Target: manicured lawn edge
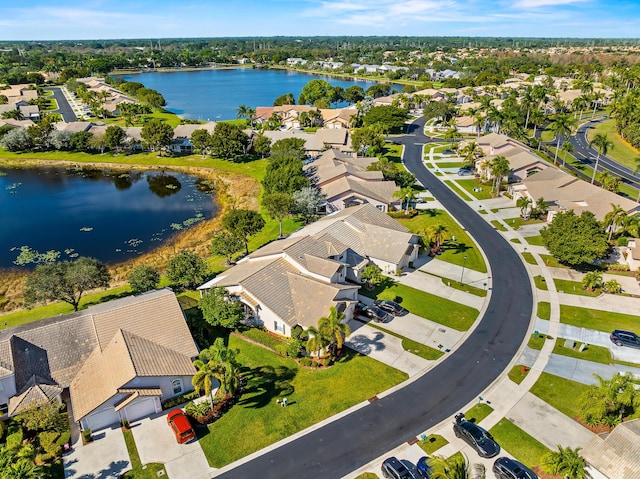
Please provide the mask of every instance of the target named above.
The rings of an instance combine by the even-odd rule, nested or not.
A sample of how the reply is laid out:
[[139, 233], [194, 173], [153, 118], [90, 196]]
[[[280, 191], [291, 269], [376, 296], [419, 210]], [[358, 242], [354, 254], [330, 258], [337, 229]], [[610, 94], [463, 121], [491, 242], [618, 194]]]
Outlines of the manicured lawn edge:
[[417, 442], [420, 447], [426, 454], [431, 455], [439, 449], [443, 447], [449, 443], [442, 435], [432, 434]]
[[493, 427], [489, 431], [499, 444], [503, 446], [517, 459], [526, 465], [532, 467], [540, 465], [543, 456], [551, 451], [543, 444], [516, 425], [504, 418], [500, 422]]
[[546, 372], [542, 372], [539, 378], [530, 390], [530, 392], [550, 405], [557, 409], [570, 418], [575, 418], [579, 416], [580, 410], [576, 400], [579, 395], [589, 387], [581, 383], [563, 378]]
[[597, 310], [566, 305], [560, 305], [560, 319], [561, 323], [569, 324], [574, 326], [606, 332], [610, 332], [614, 329], [634, 330], [638, 328], [638, 324], [640, 324], [640, 316]]

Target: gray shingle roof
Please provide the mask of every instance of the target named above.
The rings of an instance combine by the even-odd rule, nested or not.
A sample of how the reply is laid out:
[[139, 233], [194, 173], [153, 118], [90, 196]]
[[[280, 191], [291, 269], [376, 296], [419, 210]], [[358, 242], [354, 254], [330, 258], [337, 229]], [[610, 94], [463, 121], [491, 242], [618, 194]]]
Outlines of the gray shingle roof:
[[582, 450], [582, 454], [589, 464], [611, 479], [618, 478], [640, 478], [640, 418], [617, 425], [604, 440], [597, 436], [592, 439]]

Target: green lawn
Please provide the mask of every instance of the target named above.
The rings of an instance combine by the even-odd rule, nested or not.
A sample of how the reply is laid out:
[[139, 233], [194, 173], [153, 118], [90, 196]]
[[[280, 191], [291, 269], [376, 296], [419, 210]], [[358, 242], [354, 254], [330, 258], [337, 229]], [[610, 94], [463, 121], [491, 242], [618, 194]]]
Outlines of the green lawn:
[[470, 237], [454, 219], [446, 212], [442, 210], [426, 210], [410, 219], [399, 218], [399, 222], [409, 228], [412, 233], [423, 235], [429, 226], [434, 225], [442, 225], [447, 228], [450, 239], [443, 244], [442, 249], [442, 254], [437, 258], [460, 266], [464, 265], [466, 268], [485, 273], [487, 272], [487, 268], [483, 258], [478, 248]]
[[[199, 432], [200, 442], [211, 467], [221, 467], [293, 434], [375, 395], [407, 379], [407, 375], [372, 359], [347, 349], [341, 361], [333, 367], [323, 370], [317, 370], [300, 367], [292, 360], [278, 356], [262, 348], [248, 343], [234, 336], [229, 336], [229, 348], [241, 350], [237, 358], [242, 365], [247, 383], [246, 390], [238, 403], [218, 421], [209, 426], [207, 430]], [[276, 398], [287, 397], [289, 406], [283, 408], [276, 404]]]
[[464, 413], [467, 420], [478, 424], [490, 414], [493, 412], [493, 408], [488, 405], [484, 403], [478, 403], [471, 407], [469, 410]]
[[623, 140], [617, 133], [615, 125], [615, 120], [607, 120], [597, 124], [595, 128], [590, 129], [588, 133], [589, 142], [594, 138], [596, 134], [606, 134], [609, 141], [615, 146], [607, 152], [607, 156], [617, 161], [631, 169], [635, 170], [638, 166], [635, 161], [636, 158], [640, 157], [640, 152], [634, 148], [628, 143]]
[[550, 303], [548, 302], [538, 302], [537, 309], [537, 315], [540, 319], [549, 320], [550, 318]]
[[489, 430], [498, 443], [503, 445], [517, 459], [529, 467], [533, 467], [541, 464], [542, 457], [551, 451], [536, 439], [505, 418]]
[[435, 434], [431, 434], [424, 439], [419, 441], [418, 444], [425, 453], [429, 455], [433, 454], [435, 452], [449, 443], [443, 436]]
[[356, 477], [355, 479], [379, 479], [379, 476], [374, 473], [368, 472], [366, 472]]
[[440, 168], [458, 168], [458, 169], [464, 165], [464, 163], [459, 161], [453, 161], [455, 162], [449, 161], [438, 161], [433, 163]]
[[529, 368], [523, 365], [516, 365], [511, 368], [508, 374], [509, 379], [515, 383], [520, 384], [524, 379], [527, 375], [529, 371]]
[[480, 297], [486, 297], [487, 293], [486, 289], [478, 288], [471, 286], [467, 284], [461, 284], [457, 281], [453, 281], [447, 278], [441, 277], [442, 283], [450, 287], [455, 289], [473, 294]]
[[560, 305], [560, 321], [563, 323], [600, 331], [609, 332], [614, 329], [633, 330], [639, 329], [640, 323], [640, 316], [584, 308], [566, 305]]
[[521, 241], [517, 238], [513, 238], [511, 239], [510, 240], [510, 241], [517, 244], [521, 244]]
[[547, 335], [538, 333], [539, 334], [532, 334], [527, 344], [528, 347], [535, 350], [540, 350], [542, 349], [547, 338]]
[[531, 389], [530, 392], [571, 418], [579, 417], [580, 411], [576, 398], [589, 387], [581, 383], [563, 378], [544, 372], [542, 372], [539, 378]]
[[[481, 184], [478, 180], [474, 179], [460, 179], [462, 180], [457, 180], [457, 184], [463, 188], [468, 194], [474, 197], [479, 200], [491, 199], [493, 196], [491, 193], [491, 186]], [[474, 188], [481, 190], [479, 191], [474, 191]]]
[[581, 282], [554, 278], [554, 282], [557, 290], [560, 292], [582, 296], [597, 297], [600, 293], [587, 290], [584, 289]]
[[500, 231], [505, 232], [507, 231], [507, 228], [498, 220], [491, 220], [491, 222], [490, 222], [495, 228], [496, 229]]
[[542, 275], [538, 275], [534, 276], [534, 282], [537, 288], [541, 290], [548, 290], [548, 285], [547, 287], [546, 281]]
[[444, 352], [428, 346], [403, 336], [387, 329], [373, 322], [368, 322], [369, 326], [382, 331], [390, 335], [398, 338], [402, 340], [402, 345], [404, 350], [423, 358], [427, 360], [438, 360], [444, 353]]
[[395, 293], [398, 302], [410, 312], [417, 315], [460, 331], [466, 331], [473, 323], [480, 312], [476, 309], [399, 283], [393, 283], [389, 280], [371, 291], [361, 287], [360, 293], [371, 298], [375, 298], [384, 291], [389, 290]]
[[518, 230], [522, 225], [537, 224], [544, 222], [538, 219], [532, 219], [524, 220], [522, 217], [518, 216], [519, 217], [505, 219], [504, 221], [515, 230]]
[[569, 267], [560, 263], [558, 259], [551, 255], [547, 254], [540, 254], [541, 259], [544, 261], [547, 266], [556, 268], [560, 268], [569, 269]]
[[146, 464], [144, 468], [139, 456], [132, 432], [128, 430], [124, 432], [125, 443], [129, 453], [132, 469], [121, 476], [124, 479], [157, 479], [159, 471], [163, 471], [162, 475], [166, 478], [166, 472], [163, 464], [155, 463]]
[[613, 364], [614, 362], [609, 349], [604, 347], [592, 345], [587, 345], [581, 353], [579, 349], [582, 343], [578, 342], [577, 341], [574, 349], [564, 347], [565, 342], [565, 338], [558, 338], [555, 343], [553, 353], [574, 358], [605, 364]]
[[[466, 193], [465, 193], [463, 188], [462, 188], [456, 183], [450, 180], [445, 180], [444, 183], [448, 186], [459, 196], [464, 200], [466, 201], [470, 201], [474, 198], [473, 197]], [[435, 173], [439, 173], [441, 172], [437, 172]]]
[[534, 257], [530, 252], [525, 252], [521, 253], [523, 257], [528, 264], [537, 265], [537, 262]]
[[531, 245], [536, 246], [544, 246], [544, 242], [543, 241], [542, 236], [538, 235], [534, 236], [525, 237], [525, 241]]

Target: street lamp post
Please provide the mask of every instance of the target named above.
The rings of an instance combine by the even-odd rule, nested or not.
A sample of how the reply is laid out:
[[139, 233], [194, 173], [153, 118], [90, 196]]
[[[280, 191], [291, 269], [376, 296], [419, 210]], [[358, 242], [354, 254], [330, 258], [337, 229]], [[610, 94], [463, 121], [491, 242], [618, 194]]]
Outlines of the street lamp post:
[[464, 268], [465, 270], [466, 261], [467, 257], [468, 256], [464, 255], [463, 260], [463, 265], [461, 274], [461, 278], [460, 283], [463, 284]]

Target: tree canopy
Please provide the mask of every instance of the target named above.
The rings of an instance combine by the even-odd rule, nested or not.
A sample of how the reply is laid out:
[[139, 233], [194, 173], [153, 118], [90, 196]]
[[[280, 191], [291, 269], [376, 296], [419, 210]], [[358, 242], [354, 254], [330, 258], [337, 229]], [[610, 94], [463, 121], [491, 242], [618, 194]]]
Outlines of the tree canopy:
[[213, 156], [225, 159], [231, 159], [246, 152], [248, 144], [248, 137], [239, 126], [230, 123], [220, 122], [216, 124], [214, 131], [211, 135], [210, 140], [210, 148]]
[[364, 116], [362, 120], [364, 125], [368, 126], [376, 124], [380, 124], [386, 132], [404, 127], [408, 114], [407, 110], [393, 106], [373, 106]]
[[189, 251], [182, 251], [170, 259], [166, 273], [167, 277], [175, 284], [187, 289], [193, 289], [202, 283], [208, 274], [208, 268], [204, 260], [194, 253]]
[[589, 264], [598, 259], [605, 257], [609, 249], [606, 234], [602, 225], [591, 212], [585, 211], [579, 216], [571, 210], [555, 214], [552, 222], [541, 230], [541, 235], [546, 246], [550, 253], [562, 262], [572, 266], [579, 266]]
[[173, 138], [173, 129], [169, 124], [157, 119], [153, 119], [143, 126], [140, 134], [144, 144], [155, 151], [159, 151], [169, 146]]
[[38, 302], [63, 301], [73, 306], [76, 312], [82, 297], [88, 290], [108, 287], [111, 277], [107, 267], [97, 259], [86, 257], [81, 257], [74, 261], [64, 261], [38, 265], [27, 279], [24, 293], [26, 305], [32, 305]]
[[156, 289], [160, 280], [160, 276], [157, 270], [150, 266], [146, 265], [140, 265], [133, 269], [128, 278], [129, 284], [134, 294], [138, 294], [155, 289]]
[[261, 215], [256, 211], [243, 209], [236, 209], [231, 211], [223, 217], [222, 222], [224, 228], [242, 240], [245, 247], [246, 254], [248, 254], [248, 238], [257, 233], [265, 226], [265, 222]]
[[213, 326], [221, 326], [233, 330], [244, 317], [244, 312], [240, 303], [236, 300], [231, 298], [226, 289], [221, 287], [216, 287], [207, 291], [200, 300], [199, 306], [206, 321]]

